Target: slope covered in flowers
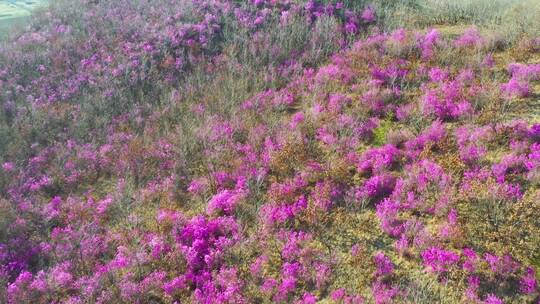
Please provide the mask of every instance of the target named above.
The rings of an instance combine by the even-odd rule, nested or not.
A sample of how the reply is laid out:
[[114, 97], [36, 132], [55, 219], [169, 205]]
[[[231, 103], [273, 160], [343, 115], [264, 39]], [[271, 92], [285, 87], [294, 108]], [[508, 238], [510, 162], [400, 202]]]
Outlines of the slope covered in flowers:
[[[446, 37], [437, 29], [378, 32], [374, 7], [363, 5], [254, 1], [247, 6], [231, 1], [188, 1], [190, 14], [181, 15], [188, 7], [177, 7], [179, 14], [170, 13], [175, 3], [147, 14], [149, 6], [116, 2], [118, 9], [89, 2], [78, 24], [65, 25], [59, 10], [48, 24], [24, 35], [2, 51], [0, 210], [0, 303], [534, 303], [540, 301], [536, 275], [540, 269], [539, 181], [540, 175], [540, 130], [534, 106], [540, 95], [540, 40], [530, 36], [512, 47], [471, 27], [456, 37]], [[100, 32], [99, 13], [107, 13], [114, 32]], [[296, 26], [309, 28], [308, 36], [287, 44]], [[276, 34], [264, 27], [274, 21], [279, 30]], [[335, 29], [324, 36], [323, 27]], [[278, 41], [281, 48], [267, 50]], [[336, 53], [318, 66], [332, 52]]]

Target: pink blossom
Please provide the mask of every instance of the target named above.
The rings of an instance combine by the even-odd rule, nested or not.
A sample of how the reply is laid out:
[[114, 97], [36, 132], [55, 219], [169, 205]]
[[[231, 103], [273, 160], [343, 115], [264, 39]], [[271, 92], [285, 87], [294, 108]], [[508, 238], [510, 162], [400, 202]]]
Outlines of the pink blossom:
[[463, 33], [463, 34], [454, 41], [454, 45], [457, 47], [474, 47], [481, 46], [484, 42], [484, 41], [479, 32], [477, 28], [473, 27], [472, 27], [468, 29]]
[[206, 210], [208, 214], [214, 214], [222, 212], [227, 215], [231, 215], [235, 211], [236, 207], [243, 198], [245, 194], [241, 191], [233, 190], [223, 190], [212, 197], [208, 203], [207, 210]]
[[489, 294], [484, 301], [485, 304], [504, 304], [504, 303], [501, 299], [496, 296], [492, 294]]
[[362, 11], [361, 18], [366, 22], [371, 22], [375, 21], [375, 11], [373, 7], [369, 6]]
[[376, 271], [376, 275], [379, 276], [386, 276], [393, 273], [393, 264], [391, 260], [381, 252], [379, 252], [375, 255], [374, 259], [377, 270]]
[[9, 172], [13, 171], [15, 167], [13, 163], [9, 162], [6, 162], [2, 164], [2, 168], [5, 172]]
[[530, 294], [536, 292], [537, 288], [537, 282], [535, 272], [533, 268], [529, 267], [527, 267], [525, 274], [521, 279], [520, 282], [520, 291], [526, 294]]
[[297, 126], [305, 120], [305, 117], [303, 112], [298, 112], [294, 114], [291, 119], [290, 126], [292, 129], [296, 129]]
[[442, 273], [447, 272], [451, 266], [457, 263], [459, 259], [459, 256], [453, 252], [434, 247], [425, 250], [421, 255], [425, 265], [433, 272]]

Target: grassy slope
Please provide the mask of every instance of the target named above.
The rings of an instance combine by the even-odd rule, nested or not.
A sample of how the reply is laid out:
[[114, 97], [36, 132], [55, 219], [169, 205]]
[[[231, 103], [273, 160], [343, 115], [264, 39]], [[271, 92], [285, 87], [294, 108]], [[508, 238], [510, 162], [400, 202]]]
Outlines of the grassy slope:
[[29, 22], [29, 18], [32, 13], [33, 9], [44, 6], [46, 1], [37, 0], [37, 1], [4, 1], [0, 1], [0, 39], [4, 39], [9, 33], [13, 31], [13, 27], [19, 28]]
[[[353, 212], [346, 208], [339, 207], [321, 218], [310, 227], [315, 235], [313, 247], [325, 250], [334, 249], [333, 253], [342, 259], [337, 268], [332, 288], [346, 286], [363, 294], [369, 294], [368, 278], [372, 275], [373, 265], [363, 265], [361, 260], [355, 260], [350, 257], [350, 245], [360, 243], [368, 250], [364, 259], [369, 260], [372, 253], [378, 250], [391, 248], [392, 240], [380, 231], [378, 221], [373, 208]], [[213, 80], [201, 79], [194, 79], [196, 92], [187, 98], [188, 103], [203, 99], [208, 105], [216, 107], [215, 113], [234, 116], [236, 104], [226, 103], [231, 100], [242, 101], [262, 88], [252, 84], [263, 80], [242, 78], [239, 74], [225, 71]], [[398, 277], [403, 280], [398, 283], [407, 286], [417, 286], [412, 295], [402, 302], [415, 303], [456, 303], [460, 301], [460, 294], [449, 286], [441, 286], [433, 275], [426, 273], [418, 261], [390, 253], [390, 256], [396, 265]], [[157, 129], [163, 128], [158, 133], [167, 137], [188, 136], [189, 132], [177, 131], [185, 125], [189, 128], [199, 127], [203, 123], [176, 117], [187, 110], [187, 106], [175, 105], [171, 111], [162, 113], [165, 122], [148, 122], [158, 125]], [[539, 122], [537, 102], [539, 103], [540, 85], [535, 83], [532, 97], [520, 100], [516, 100], [513, 107], [505, 113], [501, 120], [505, 121], [516, 117], [525, 119], [528, 123]], [[143, 223], [150, 227], [154, 225], [153, 220], [155, 209], [167, 207], [181, 209], [187, 215], [196, 214], [204, 211], [204, 202], [196, 200], [193, 205], [179, 207], [176, 202], [164, 198], [157, 205], [143, 206], [134, 212], [148, 222]], [[540, 62], [538, 53], [530, 54], [511, 47], [495, 52], [497, 73], [504, 73], [507, 64], [512, 62], [535, 63]], [[424, 26], [432, 27], [436, 23], [459, 23], [459, 25], [435, 25], [448, 37], [458, 37], [468, 25], [460, 22], [470, 21], [457, 16], [455, 21], [440, 19], [451, 15], [443, 14], [433, 19], [429, 19]], [[88, 184], [95, 189], [97, 196], [102, 196], [106, 193], [114, 191], [114, 179]], [[290, 110], [306, 109], [312, 100], [307, 97]], [[388, 131], [383, 130], [378, 141], [369, 144], [385, 144]], [[432, 156], [444, 163], [444, 158], [450, 155], [442, 153]], [[142, 141], [152, 142], [153, 134], [145, 134]], [[120, 222], [113, 228], [125, 232], [124, 223]], [[287, 120], [289, 115], [284, 115], [273, 119], [283, 122]], [[331, 88], [325, 93], [341, 90], [345, 91], [350, 88]], [[257, 227], [246, 225], [247, 232], [255, 232]], [[411, 101], [415, 100], [419, 93], [411, 90]], [[238, 257], [249, 259], [246, 252], [238, 252]], [[403, 126], [391, 123], [387, 129], [399, 128]], [[280, 125], [270, 119], [263, 119], [266, 123]], [[500, 151], [494, 150], [493, 154], [508, 152], [502, 147]], [[331, 152], [328, 152], [326, 161], [331, 164]], [[362, 65], [358, 65], [358, 73], [363, 74]], [[452, 157], [456, 157], [458, 151], [451, 151]], [[247, 265], [242, 265], [243, 271], [247, 272]], [[324, 61], [317, 61], [316, 65], [322, 65]], [[436, 227], [437, 222], [433, 222], [431, 227]], [[185, 145], [189, 138], [179, 145]], [[186, 155], [197, 153], [187, 151]], [[223, 102], [230, 108], [223, 107]], [[246, 215], [249, 220], [249, 210], [248, 210]], [[450, 170], [452, 164], [447, 164]], [[200, 156], [195, 158], [200, 161]], [[406, 281], [412, 278], [412, 282]]]

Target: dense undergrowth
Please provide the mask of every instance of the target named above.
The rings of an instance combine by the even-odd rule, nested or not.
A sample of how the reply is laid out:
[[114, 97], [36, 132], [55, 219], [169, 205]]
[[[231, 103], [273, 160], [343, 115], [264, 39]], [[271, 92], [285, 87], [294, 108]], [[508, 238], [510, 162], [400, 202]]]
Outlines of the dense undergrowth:
[[[540, 97], [540, 41], [533, 23], [501, 36], [499, 17], [476, 23], [479, 13], [431, 15], [396, 20], [401, 13], [423, 10], [422, 2], [304, 1], [122, 1], [60, 1], [35, 16], [32, 24], [3, 44], [0, 60], [0, 302], [21, 303], [539, 303], [537, 274], [540, 270], [540, 189], [540, 128], [537, 105]], [[479, 24], [448, 35], [446, 26], [465, 22]], [[444, 23], [443, 28], [404, 29], [399, 26]]]

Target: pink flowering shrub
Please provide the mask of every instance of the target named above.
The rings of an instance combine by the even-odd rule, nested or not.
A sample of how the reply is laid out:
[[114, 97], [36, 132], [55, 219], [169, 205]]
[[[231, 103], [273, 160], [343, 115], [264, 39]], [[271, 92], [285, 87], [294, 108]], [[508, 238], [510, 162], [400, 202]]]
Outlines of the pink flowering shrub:
[[504, 96], [508, 98], [517, 97], [528, 97], [531, 93], [530, 82], [534, 81], [538, 81], [540, 78], [540, 65], [538, 64], [526, 65], [514, 63], [509, 65], [507, 69], [511, 76], [510, 80], [506, 84], [501, 85], [501, 89]]
[[375, 301], [376, 304], [387, 304], [392, 303], [393, 299], [397, 297], [398, 297], [399, 290], [397, 288], [389, 286], [388, 284], [380, 281], [378, 281], [373, 284], [372, 289], [373, 297]]
[[435, 50], [439, 44], [440, 42], [440, 32], [436, 29], [430, 29], [426, 34], [417, 38], [418, 40], [418, 46], [421, 52], [422, 57], [427, 59], [431, 58], [434, 54]]
[[396, 179], [394, 176], [387, 174], [382, 174], [373, 176], [366, 180], [362, 186], [356, 191], [355, 196], [360, 199], [367, 199], [372, 201], [377, 202], [383, 199], [391, 194], [396, 183]]
[[529, 267], [526, 270], [525, 275], [521, 278], [520, 282], [520, 286], [521, 292], [525, 293], [526, 294], [531, 294], [536, 292], [538, 287], [537, 281], [534, 269]]
[[472, 27], [466, 30], [465, 31], [465, 32], [454, 41], [454, 45], [457, 47], [464, 48], [477, 47], [481, 46], [484, 42], [484, 38], [481, 35], [476, 27]]
[[[418, 164], [409, 167], [406, 179], [399, 179], [397, 182], [391, 197], [396, 201], [400, 202], [401, 208], [418, 210], [422, 212], [433, 213], [440, 212], [446, 208], [450, 203], [449, 198], [452, 191], [452, 184], [451, 177], [444, 172], [443, 168], [438, 165], [427, 160], [423, 160]], [[428, 197], [427, 193], [430, 193]]]
[[400, 152], [395, 146], [391, 145], [386, 145], [380, 148], [374, 148], [367, 151], [361, 156], [359, 161], [358, 168], [359, 171], [364, 174], [373, 175], [383, 172], [390, 169], [395, 166], [398, 161], [400, 156]]
[[421, 255], [425, 266], [429, 268], [433, 272], [442, 274], [448, 271], [450, 267], [456, 264], [459, 260], [459, 256], [453, 252], [444, 250], [439, 248], [434, 247], [424, 251]]
[[374, 258], [377, 270], [376, 273], [377, 276], [382, 276], [391, 274], [393, 271], [393, 264], [391, 260], [382, 253], [377, 253]]
[[529, 129], [528, 134], [531, 139], [532, 140], [536, 142], [540, 141], [540, 124], [535, 124]]
[[485, 155], [487, 151], [486, 144], [494, 138], [493, 134], [492, 129], [488, 127], [476, 128], [470, 129], [472, 128], [462, 127], [455, 130], [454, 134], [460, 149], [460, 157], [462, 161], [469, 165], [473, 165], [479, 162]]
[[470, 87], [468, 81], [462, 81], [458, 79], [454, 80], [441, 82], [437, 81], [426, 85], [424, 91], [425, 93], [422, 99], [422, 108], [425, 115], [433, 115], [437, 118], [443, 120], [451, 120], [456, 119], [471, 113], [472, 109], [470, 99], [475, 96], [474, 88]]
[[207, 213], [210, 214], [222, 213], [227, 215], [231, 215], [235, 210], [237, 205], [242, 198], [243, 195], [242, 192], [228, 190], [224, 190], [212, 197], [208, 204], [207, 209]]
[[420, 134], [414, 138], [406, 141], [404, 144], [407, 155], [411, 158], [419, 157], [418, 156], [426, 146], [431, 144], [435, 144], [442, 140], [446, 135], [446, 131], [443, 124], [440, 121], [436, 120], [425, 130]]

